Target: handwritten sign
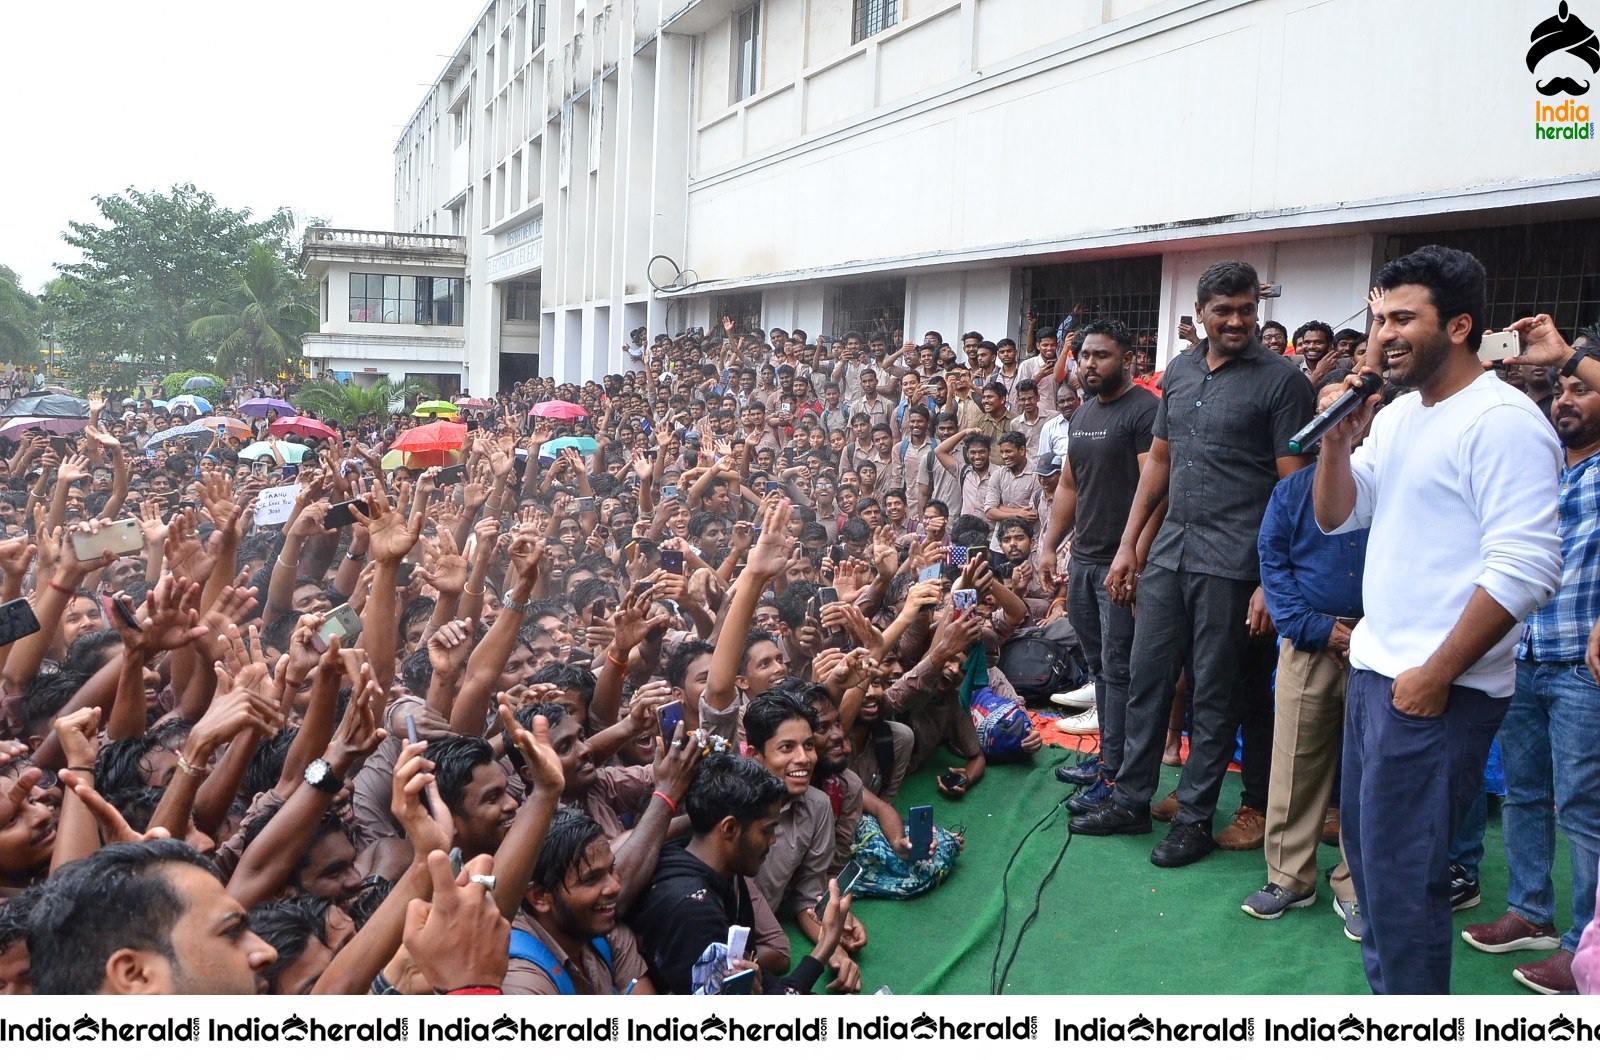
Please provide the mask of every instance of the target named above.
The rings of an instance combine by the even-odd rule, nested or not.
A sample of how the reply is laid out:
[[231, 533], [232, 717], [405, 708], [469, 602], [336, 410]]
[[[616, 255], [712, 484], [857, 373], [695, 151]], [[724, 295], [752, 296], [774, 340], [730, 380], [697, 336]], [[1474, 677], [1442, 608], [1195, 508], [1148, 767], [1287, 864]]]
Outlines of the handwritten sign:
[[256, 505], [254, 521], [256, 526], [272, 526], [284, 524], [289, 518], [301, 489], [300, 485], [296, 483], [288, 485], [264, 489], [259, 493]]

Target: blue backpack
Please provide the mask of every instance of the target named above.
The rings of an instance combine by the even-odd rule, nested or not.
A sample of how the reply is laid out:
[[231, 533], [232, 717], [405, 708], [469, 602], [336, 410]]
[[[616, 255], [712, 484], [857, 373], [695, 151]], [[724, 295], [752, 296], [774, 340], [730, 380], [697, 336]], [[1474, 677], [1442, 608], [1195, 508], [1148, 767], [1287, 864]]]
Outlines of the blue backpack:
[[[575, 986], [569, 974], [546, 945], [531, 933], [513, 929], [510, 941], [509, 958], [529, 961], [547, 975], [556, 986], [560, 995], [576, 995]], [[607, 938], [597, 937], [590, 941], [609, 969], [613, 967], [613, 956]]]

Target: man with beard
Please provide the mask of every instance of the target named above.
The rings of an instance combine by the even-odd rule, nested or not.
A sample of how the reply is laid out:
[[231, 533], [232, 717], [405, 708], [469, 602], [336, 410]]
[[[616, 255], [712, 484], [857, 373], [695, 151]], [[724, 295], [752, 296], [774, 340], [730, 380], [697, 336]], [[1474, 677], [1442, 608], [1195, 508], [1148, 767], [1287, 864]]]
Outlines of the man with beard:
[[[1466, 252], [1431, 245], [1384, 266], [1377, 278], [1368, 358], [1381, 354], [1397, 384], [1413, 388], [1373, 419], [1374, 398], [1324, 436], [1313, 489], [1317, 522], [1326, 534], [1371, 527], [1363, 585], [1365, 616], [1351, 634], [1341, 805], [1342, 839], [1366, 925], [1361, 945], [1369, 983], [1379, 993], [1448, 993], [1452, 944], [1449, 845], [1478, 793], [1492, 738], [1504, 719], [1517, 681], [1514, 651], [1520, 622], [1552, 597], [1561, 582], [1561, 540], [1557, 532], [1557, 486], [1562, 461], [1553, 429], [1528, 399], [1483, 370], [1477, 358], [1486, 310], [1484, 266]], [[1368, 441], [1352, 454], [1352, 442], [1371, 421]], [[1521, 321], [1519, 326], [1535, 331], [1545, 322]]]
[[619, 921], [618, 902], [622, 889], [610, 843], [600, 825], [578, 808], [565, 808], [554, 816], [540, 850], [525, 901], [512, 924], [511, 958], [502, 987], [503, 994], [610, 995], [625, 992], [655, 994], [633, 932]]
[[[1184, 663], [1193, 660], [1191, 748], [1176, 795], [1178, 807], [1172, 828], [1150, 855], [1157, 867], [1182, 867], [1206, 857], [1213, 849], [1212, 824], [1224, 776], [1235, 752], [1246, 701], [1237, 692], [1249, 631], [1249, 608], [1260, 578], [1256, 542], [1265, 508], [1278, 480], [1299, 470], [1308, 461], [1290, 450], [1289, 441], [1313, 414], [1313, 394], [1303, 375], [1254, 340], [1260, 285], [1255, 269], [1242, 261], [1221, 261], [1204, 270], [1197, 284], [1196, 316], [1208, 337], [1170, 362], [1152, 431], [1153, 438], [1106, 583], [1113, 601], [1140, 607], [1131, 654], [1124, 758], [1111, 796], [1071, 821], [1070, 829], [1081, 834], [1145, 833], [1151, 829], [1149, 807], [1159, 778], [1171, 704]], [[1144, 541], [1159, 523], [1146, 557]], [[1238, 820], [1254, 813], [1241, 807]]]
[[1303, 324], [1295, 331], [1293, 339], [1296, 355], [1302, 359], [1301, 370], [1315, 387], [1323, 376], [1334, 367], [1334, 359], [1330, 356], [1333, 342], [1333, 330], [1331, 326], [1320, 321], [1313, 320]]
[[888, 688], [904, 674], [904, 668], [897, 655], [891, 651], [867, 686], [848, 736], [851, 753], [849, 768], [862, 779], [864, 787], [885, 803], [892, 804], [908, 771], [914, 746], [914, 734], [907, 725], [886, 718]]
[[[1067, 586], [1051, 586], [1057, 594], [1066, 593], [1069, 618], [1084, 650], [1094, 691], [1093, 718], [1071, 720], [1087, 732], [1092, 719], [1101, 734], [1100, 754], [1083, 763], [1057, 768], [1058, 779], [1087, 786], [1072, 802], [1085, 809], [1106, 799], [1122, 763], [1134, 618], [1130, 608], [1112, 599], [1105, 582], [1150, 448], [1159, 399], [1131, 381], [1133, 346], [1130, 330], [1119, 321], [1094, 321], [1085, 326], [1077, 362], [1088, 398], [1070, 421], [1066, 454], [1041, 552], [1052, 557], [1069, 533], [1071, 540]], [[1041, 572], [1054, 581], [1054, 565]]]
[[[1600, 598], [1594, 589], [1600, 576], [1600, 394], [1573, 376], [1565, 378], [1553, 406], [1555, 430], [1565, 449], [1565, 466], [1560, 476], [1559, 527], [1564, 558], [1561, 585], [1551, 602], [1530, 615], [1517, 651], [1517, 687], [1499, 733], [1507, 788], [1502, 814], [1510, 878], [1505, 915], [1492, 922], [1468, 926], [1461, 934], [1470, 945], [1489, 953], [1553, 949], [1551, 957], [1515, 968], [1512, 976], [1535, 991], [1551, 995], [1578, 989], [1572, 973], [1573, 952], [1593, 916], [1600, 848], [1600, 692], [1585, 665], [1586, 634], [1600, 619]], [[1572, 872], [1571, 927], [1558, 935], [1552, 878], [1554, 825], [1569, 838]]]

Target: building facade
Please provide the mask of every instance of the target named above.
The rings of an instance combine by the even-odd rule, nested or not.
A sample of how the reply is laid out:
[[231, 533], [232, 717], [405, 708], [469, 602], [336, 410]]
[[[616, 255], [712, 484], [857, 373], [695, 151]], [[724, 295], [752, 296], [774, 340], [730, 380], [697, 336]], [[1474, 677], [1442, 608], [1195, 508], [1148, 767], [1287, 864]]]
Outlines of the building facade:
[[[1566, 327], [1600, 319], [1600, 150], [1589, 132], [1552, 138], [1526, 58], [1530, 30], [1557, 11], [1543, 0], [1465, 6], [1442, 0], [491, 0], [417, 110], [395, 148], [395, 229], [463, 241], [462, 386], [480, 394], [535, 373], [575, 381], [630, 367], [623, 347], [633, 327], [672, 333], [724, 319], [835, 335], [885, 322], [919, 338], [927, 330], [1015, 336], [1030, 309], [1049, 327], [1070, 311], [1121, 317], [1171, 355], [1200, 270], [1218, 257], [1242, 257], [1284, 290], [1264, 311], [1291, 326], [1308, 319], [1364, 326], [1364, 295], [1379, 262], [1432, 239], [1475, 250], [1490, 268], [1492, 322], [1546, 308]], [[1538, 75], [1594, 76], [1575, 51], [1540, 60]]]

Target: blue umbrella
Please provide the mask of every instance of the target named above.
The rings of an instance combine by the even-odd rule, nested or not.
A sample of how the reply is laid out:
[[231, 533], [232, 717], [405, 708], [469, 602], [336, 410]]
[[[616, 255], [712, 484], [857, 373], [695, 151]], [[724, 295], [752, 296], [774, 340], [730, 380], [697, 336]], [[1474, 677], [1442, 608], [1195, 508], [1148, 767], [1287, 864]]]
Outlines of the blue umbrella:
[[183, 390], [189, 390], [220, 387], [222, 385], [220, 381], [212, 377], [204, 375], [198, 375], [189, 378], [182, 385]]
[[215, 427], [195, 422], [167, 429], [152, 435], [146, 443], [146, 448], [151, 449], [167, 441], [178, 437], [203, 434], [207, 435], [216, 433]]
[[571, 436], [554, 439], [541, 445], [539, 452], [540, 457], [555, 458], [561, 451], [569, 448], [576, 449], [582, 454], [592, 454], [598, 450], [598, 442], [592, 437]]
[[212, 410], [212, 404], [205, 399], [197, 396], [184, 394], [173, 399], [169, 404], [170, 409], [188, 408], [199, 414], [209, 414]]

